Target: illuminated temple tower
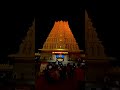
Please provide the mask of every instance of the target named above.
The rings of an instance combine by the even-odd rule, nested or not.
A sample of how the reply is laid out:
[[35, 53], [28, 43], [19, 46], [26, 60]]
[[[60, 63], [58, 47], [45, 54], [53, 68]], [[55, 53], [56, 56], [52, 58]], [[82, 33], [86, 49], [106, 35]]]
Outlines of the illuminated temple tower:
[[65, 64], [68, 60], [78, 60], [76, 59], [80, 58], [80, 50], [78, 45], [69, 27], [68, 21], [64, 21], [60, 20], [62, 21], [57, 21], [55, 22], [53, 27], [44, 44], [42, 49], [38, 49], [41, 50], [41, 59], [44, 60], [46, 59], [50, 61], [50, 60], [55, 61], [64, 61]]
[[26, 80], [33, 80], [34, 83], [35, 75], [35, 65], [34, 61], [35, 55], [34, 56], [35, 52], [35, 20], [34, 20], [31, 27], [30, 26], [26, 36], [22, 42], [19, 47], [19, 49], [18, 53], [9, 55], [7, 56], [12, 59], [10, 60], [14, 62], [13, 68], [14, 66], [14, 73], [16, 73], [16, 79], [19, 79], [24, 78]]

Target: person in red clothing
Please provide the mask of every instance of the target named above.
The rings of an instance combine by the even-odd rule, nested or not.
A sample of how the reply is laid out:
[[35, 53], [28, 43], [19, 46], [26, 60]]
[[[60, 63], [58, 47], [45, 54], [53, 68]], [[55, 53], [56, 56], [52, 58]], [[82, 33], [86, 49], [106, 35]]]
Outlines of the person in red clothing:
[[84, 76], [85, 78], [84, 71], [84, 70], [80, 64], [78, 64], [75, 70], [75, 79], [77, 83], [77, 89], [80, 90], [78, 89], [83, 90], [85, 89], [85, 82], [84, 84], [85, 79]]

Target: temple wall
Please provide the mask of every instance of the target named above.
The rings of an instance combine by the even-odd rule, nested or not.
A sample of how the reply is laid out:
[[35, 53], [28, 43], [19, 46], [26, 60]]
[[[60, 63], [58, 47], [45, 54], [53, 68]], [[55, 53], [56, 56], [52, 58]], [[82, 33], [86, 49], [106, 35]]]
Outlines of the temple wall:
[[86, 81], [90, 82], [90, 81], [94, 82], [99, 81], [103, 81], [104, 77], [105, 70], [104, 72], [105, 68], [105, 67], [102, 66], [104, 65], [96, 65], [98, 66], [91, 64], [93, 65], [89, 65], [87, 70], [86, 71], [85, 76], [86, 74]]
[[0, 64], [0, 70], [12, 70], [13, 69], [13, 65], [5, 64]]
[[33, 80], [35, 79], [35, 64], [33, 63], [15, 63], [14, 66], [14, 71], [16, 74], [16, 79], [21, 79], [21, 78]]
[[68, 62], [69, 58], [69, 55], [65, 55], [63, 65], [66, 65], [64, 64], [68, 65], [67, 64], [69, 61]]
[[88, 59], [86, 62], [87, 67], [85, 71], [86, 73], [85, 74], [86, 78], [86, 82], [92, 82], [90, 81], [95, 82], [103, 82], [104, 77], [105, 75], [111, 67], [110, 63], [108, 63], [110, 62], [106, 60], [107, 62], [102, 62], [105, 61], [101, 59], [101, 60], [96, 59], [93, 61]]
[[52, 55], [52, 59], [56, 61], [56, 55]]
[[65, 54], [64, 61], [68, 61], [69, 60], [69, 56], [67, 54], [66, 56]]
[[40, 59], [43, 60], [50, 60], [48, 59], [52, 58], [52, 54], [50, 53], [45, 52], [47, 53], [41, 53], [41, 55]]

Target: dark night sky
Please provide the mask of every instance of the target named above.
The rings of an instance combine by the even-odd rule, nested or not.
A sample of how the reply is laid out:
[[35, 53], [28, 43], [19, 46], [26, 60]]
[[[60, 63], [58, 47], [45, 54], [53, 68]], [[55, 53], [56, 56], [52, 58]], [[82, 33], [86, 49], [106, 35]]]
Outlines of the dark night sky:
[[[50, 8], [48, 7], [43, 10], [41, 9], [39, 10], [39, 14], [35, 13], [33, 16], [32, 10], [26, 14], [25, 14], [21, 11], [18, 13], [13, 14], [9, 13], [6, 14], [10, 14], [9, 15], [1, 17], [1, 25], [2, 29], [0, 34], [1, 39], [1, 43], [0, 52], [1, 52], [0, 56], [2, 57], [0, 61], [2, 62], [5, 61], [5, 58], [8, 54], [15, 53], [18, 51], [19, 47], [19, 45], [26, 34], [27, 31], [29, 26], [31, 25], [34, 17], [36, 18], [36, 48], [42, 48], [42, 44], [43, 44], [53, 26], [55, 21], [58, 20], [68, 20], [70, 27], [73, 33], [75, 38], [79, 45], [80, 49], [84, 49], [84, 9], [85, 7], [79, 7], [59, 8]], [[98, 27], [96, 30], [101, 41], [102, 39], [103, 43], [103, 44], [106, 50], [106, 53], [110, 56], [119, 57], [118, 53], [117, 52], [117, 47], [118, 46], [114, 45], [118, 43], [114, 40], [118, 38], [116, 37], [111, 37], [111, 35], [113, 36], [112, 32], [107, 29], [105, 28], [100, 27], [96, 25], [97, 20], [96, 19], [96, 12], [97, 14], [96, 7], [96, 3], [92, 3], [90, 4], [86, 4], [86, 7], [88, 11], [88, 13], [92, 19], [92, 21], [94, 25], [94, 27]], [[109, 31], [109, 33], [107, 32]], [[50, 12], [47, 12], [48, 11]]]

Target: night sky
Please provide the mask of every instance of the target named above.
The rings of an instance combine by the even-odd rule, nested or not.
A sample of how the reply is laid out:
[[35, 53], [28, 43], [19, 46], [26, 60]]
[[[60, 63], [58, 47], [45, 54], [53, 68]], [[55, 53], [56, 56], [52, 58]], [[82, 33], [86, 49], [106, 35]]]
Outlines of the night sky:
[[[1, 58], [0, 62], [5, 62], [8, 54], [16, 53], [18, 51], [19, 47], [20, 44], [26, 35], [29, 25], [30, 27], [35, 16], [36, 20], [36, 52], [38, 48], [42, 48], [42, 46], [46, 39], [56, 20], [67, 20], [69, 23], [70, 28], [72, 31], [80, 48], [84, 50], [84, 12], [85, 8], [87, 9], [88, 13], [92, 20], [94, 28], [95, 27], [97, 27], [96, 22], [97, 22], [96, 17], [97, 17], [96, 14], [97, 13], [96, 8], [96, 3], [87, 4], [83, 7], [84, 6], [73, 7], [61, 8], [55, 7], [57, 8], [51, 7], [53, 8], [44, 8], [44, 10], [40, 9], [39, 12], [39, 14], [35, 13], [34, 15], [32, 12], [33, 10], [30, 11], [25, 14], [21, 11], [17, 13], [13, 14], [12, 15], [9, 11], [6, 15], [8, 16], [5, 16], [1, 17], [1, 31], [0, 35], [1, 41], [0, 53]], [[103, 28], [99, 27], [101, 28], [97, 28], [96, 30], [98, 34], [99, 39], [102, 41], [105, 48], [106, 52], [108, 56], [119, 57], [118, 53], [117, 52], [117, 47], [118, 46], [114, 45], [118, 43], [114, 40], [118, 38], [116, 37], [111, 37], [111, 35], [113, 36], [112, 31], [111, 33], [108, 29]], [[109, 31], [109, 33], [107, 32]], [[37, 11], [38, 13], [38, 10]], [[50, 12], [47, 12], [48, 11]]]

